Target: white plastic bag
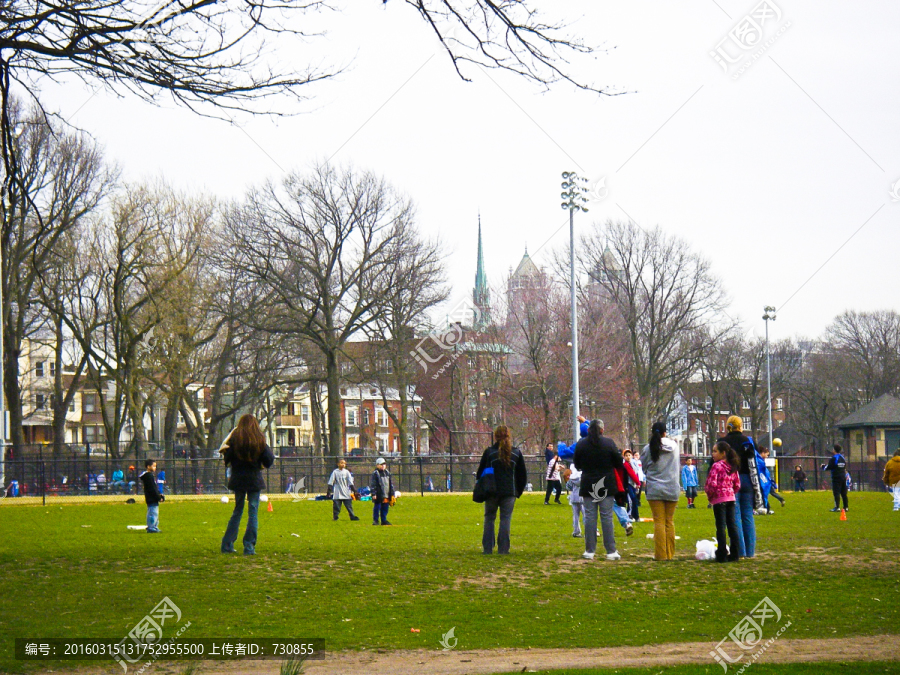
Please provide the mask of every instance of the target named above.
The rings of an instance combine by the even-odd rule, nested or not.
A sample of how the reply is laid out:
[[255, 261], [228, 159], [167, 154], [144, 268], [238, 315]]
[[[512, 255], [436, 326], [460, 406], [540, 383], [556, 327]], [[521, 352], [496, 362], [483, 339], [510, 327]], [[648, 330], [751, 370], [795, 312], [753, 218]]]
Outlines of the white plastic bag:
[[696, 551], [695, 555], [696, 559], [701, 561], [714, 559], [717, 546], [716, 541], [712, 540], [699, 540], [696, 544]]

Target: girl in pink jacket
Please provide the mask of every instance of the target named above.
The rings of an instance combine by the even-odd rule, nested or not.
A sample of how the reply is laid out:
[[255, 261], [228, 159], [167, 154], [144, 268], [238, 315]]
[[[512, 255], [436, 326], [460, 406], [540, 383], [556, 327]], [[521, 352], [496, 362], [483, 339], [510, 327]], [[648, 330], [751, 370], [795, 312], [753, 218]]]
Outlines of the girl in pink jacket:
[[[719, 441], [714, 447], [711, 454], [714, 461], [706, 480], [705, 489], [709, 502], [713, 507], [715, 518], [717, 543], [716, 562], [738, 561], [739, 557], [737, 539], [737, 528], [735, 520], [735, 495], [741, 488], [739, 473], [740, 461], [734, 449], [727, 442]], [[731, 546], [730, 553], [726, 558], [726, 529]]]

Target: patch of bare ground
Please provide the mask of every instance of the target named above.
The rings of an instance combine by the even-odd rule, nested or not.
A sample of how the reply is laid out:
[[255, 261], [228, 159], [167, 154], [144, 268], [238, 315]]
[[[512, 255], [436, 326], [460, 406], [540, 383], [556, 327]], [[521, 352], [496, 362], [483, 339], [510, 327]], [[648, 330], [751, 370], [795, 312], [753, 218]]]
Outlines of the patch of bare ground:
[[[327, 654], [325, 659], [305, 662], [303, 675], [370, 675], [374, 672], [389, 672], [393, 675], [476, 675], [558, 669], [644, 667], [686, 664], [714, 664], [710, 653], [717, 643], [689, 642], [658, 645], [628, 646], [588, 649], [512, 649], [457, 651], [424, 650], [406, 651], [347, 651]], [[868, 661], [900, 661], [900, 635], [882, 635], [831, 639], [778, 639], [755, 662], [774, 663], [790, 663]], [[207, 661], [198, 663], [197, 672], [203, 675], [240, 675], [251, 672], [263, 675], [278, 675], [280, 667], [280, 661], [243, 661], [233, 662]], [[58, 675], [84, 675], [88, 673], [113, 673], [122, 671], [107, 667], [102, 669], [56, 670]], [[157, 675], [182, 671], [169, 662], [144, 671]]]

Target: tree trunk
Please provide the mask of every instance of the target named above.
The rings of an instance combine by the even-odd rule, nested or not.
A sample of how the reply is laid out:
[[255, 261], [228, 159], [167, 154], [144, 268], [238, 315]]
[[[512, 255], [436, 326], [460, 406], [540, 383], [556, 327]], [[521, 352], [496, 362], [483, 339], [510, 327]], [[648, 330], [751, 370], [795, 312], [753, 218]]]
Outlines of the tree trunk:
[[340, 378], [339, 367], [337, 361], [337, 355], [335, 351], [331, 351], [326, 354], [326, 380], [328, 400], [327, 405], [328, 427], [328, 455], [336, 460], [343, 455], [343, 429], [341, 411]]
[[635, 425], [638, 435], [638, 443], [642, 445], [649, 442], [651, 425], [650, 418], [649, 404], [647, 400], [641, 399], [635, 407]]
[[7, 410], [9, 411], [10, 425], [9, 431], [12, 448], [17, 454], [21, 451], [25, 444], [23, 425], [23, 410], [21, 396], [21, 389], [19, 381], [19, 366], [20, 346], [11, 351], [8, 344], [4, 353], [6, 361], [4, 365], [4, 385], [6, 396]]

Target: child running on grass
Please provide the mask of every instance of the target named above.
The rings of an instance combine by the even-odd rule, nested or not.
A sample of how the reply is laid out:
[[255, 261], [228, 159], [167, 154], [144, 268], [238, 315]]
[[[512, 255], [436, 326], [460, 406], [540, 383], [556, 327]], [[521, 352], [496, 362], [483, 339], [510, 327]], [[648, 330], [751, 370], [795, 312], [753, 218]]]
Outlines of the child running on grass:
[[[719, 441], [714, 447], [711, 454], [714, 462], [709, 472], [705, 487], [709, 502], [713, 507], [715, 518], [717, 543], [716, 562], [730, 562], [739, 560], [738, 534], [735, 516], [735, 494], [739, 491], [741, 486], [739, 473], [740, 461], [735, 451], [727, 442]], [[726, 529], [731, 546], [730, 553], [726, 558]]]
[[157, 466], [156, 460], [148, 459], [145, 462], [145, 470], [140, 477], [144, 490], [145, 499], [147, 506], [147, 527], [146, 531], [149, 533], [159, 533], [159, 503], [165, 501], [165, 497], [160, 493], [155, 474]]
[[349, 514], [351, 521], [358, 521], [359, 517], [355, 516], [352, 505], [355, 489], [353, 483], [353, 478], [351, 472], [346, 469], [346, 462], [343, 458], [338, 461], [337, 467], [332, 473], [328, 480], [328, 491], [332, 494], [333, 508], [333, 520], [338, 521], [342, 506], [345, 506]]

